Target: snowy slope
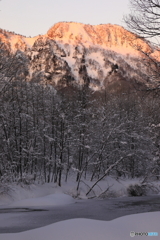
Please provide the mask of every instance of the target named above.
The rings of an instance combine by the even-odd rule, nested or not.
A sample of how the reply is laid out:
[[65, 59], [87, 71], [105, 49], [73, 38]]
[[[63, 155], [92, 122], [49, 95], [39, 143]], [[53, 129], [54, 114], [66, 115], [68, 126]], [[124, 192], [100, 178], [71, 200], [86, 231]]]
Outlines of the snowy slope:
[[[139, 233], [155, 232], [158, 233], [158, 236], [153, 238], [160, 240], [160, 225], [159, 221], [160, 217], [160, 212], [151, 212], [149, 213], [145, 213], [132, 215], [119, 218], [108, 222], [102, 221], [93, 220], [85, 219], [73, 219], [56, 223], [48, 226], [33, 230], [20, 233], [4, 234], [0, 234], [0, 240], [36, 240], [34, 239], [42, 240], [69, 240], [73, 239], [78, 240], [98, 240], [96, 239], [105, 240], [126, 240], [131, 239], [130, 232], [133, 231]], [[132, 239], [142, 239], [142, 240], [146, 239], [146, 236], [136, 236]]]
[[34, 38], [29, 37], [25, 37], [21, 35], [13, 33], [14, 32], [9, 32], [2, 29], [0, 29], [0, 40], [7, 45], [11, 52], [15, 53], [18, 50], [24, 51], [32, 47], [34, 43], [39, 36], [33, 37]]

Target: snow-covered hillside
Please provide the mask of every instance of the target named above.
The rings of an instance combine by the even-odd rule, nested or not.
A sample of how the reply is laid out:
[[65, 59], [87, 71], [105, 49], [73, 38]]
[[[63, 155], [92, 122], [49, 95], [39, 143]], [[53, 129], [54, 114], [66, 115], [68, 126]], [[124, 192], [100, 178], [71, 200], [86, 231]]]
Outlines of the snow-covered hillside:
[[145, 40], [137, 39], [136, 35], [126, 30], [122, 27], [117, 25], [106, 24], [94, 26], [71, 22], [60, 22], [51, 27], [45, 35], [40, 35], [33, 38], [29, 38], [2, 30], [0, 32], [0, 38], [7, 50], [11, 53], [15, 53], [22, 54], [26, 59], [28, 71], [27, 79], [36, 81], [40, 81], [54, 85], [66, 86], [71, 85], [80, 85], [85, 84], [94, 90], [100, 90], [106, 87], [113, 82], [129, 81], [132, 84], [138, 83], [148, 85], [151, 83], [148, 79], [149, 68], [144, 61], [144, 56], [140, 53], [139, 49], [146, 52], [152, 52], [153, 51], [149, 45]]

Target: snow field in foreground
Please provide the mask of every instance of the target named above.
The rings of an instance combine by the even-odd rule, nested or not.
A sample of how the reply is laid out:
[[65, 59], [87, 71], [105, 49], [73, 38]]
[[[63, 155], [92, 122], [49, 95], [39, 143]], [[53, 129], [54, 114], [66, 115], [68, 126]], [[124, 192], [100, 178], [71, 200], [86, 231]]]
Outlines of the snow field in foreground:
[[[102, 221], [83, 219], [73, 219], [52, 224], [48, 226], [37, 229], [24, 232], [20, 233], [4, 234], [0, 234], [0, 240], [126, 240], [131, 239], [130, 234], [131, 231], [138, 232], [159, 232], [159, 236], [152, 239], [159, 240], [160, 238], [160, 212], [151, 212], [149, 213], [145, 213], [132, 215], [123, 217], [110, 221]], [[142, 236], [137, 236], [132, 239], [151, 239], [150, 237]]]

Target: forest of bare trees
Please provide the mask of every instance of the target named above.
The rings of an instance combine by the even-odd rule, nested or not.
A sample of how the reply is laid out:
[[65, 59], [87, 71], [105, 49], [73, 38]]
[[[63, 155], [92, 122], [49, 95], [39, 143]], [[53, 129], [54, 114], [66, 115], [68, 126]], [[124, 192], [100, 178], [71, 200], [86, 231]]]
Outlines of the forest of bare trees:
[[38, 180], [44, 182], [57, 182], [60, 187], [63, 180], [67, 181], [68, 177], [74, 172], [75, 176], [75, 180], [78, 184], [82, 177], [90, 177], [91, 181], [99, 178], [104, 175], [111, 165], [119, 161], [114, 167], [107, 171], [107, 175], [113, 175], [117, 177], [133, 178], [138, 177], [151, 177], [158, 180], [160, 176], [159, 156], [160, 152], [160, 143], [159, 136], [160, 126], [159, 105], [160, 101], [156, 94], [134, 92], [130, 91], [124, 93], [123, 91], [113, 94], [105, 91], [94, 95], [90, 89], [84, 86], [80, 89], [73, 89], [71, 95], [62, 91], [56, 91], [52, 86], [33, 83], [21, 80], [12, 80], [8, 84], [5, 90], [1, 96], [0, 131], [0, 182], [16, 182], [21, 181], [26, 182]]

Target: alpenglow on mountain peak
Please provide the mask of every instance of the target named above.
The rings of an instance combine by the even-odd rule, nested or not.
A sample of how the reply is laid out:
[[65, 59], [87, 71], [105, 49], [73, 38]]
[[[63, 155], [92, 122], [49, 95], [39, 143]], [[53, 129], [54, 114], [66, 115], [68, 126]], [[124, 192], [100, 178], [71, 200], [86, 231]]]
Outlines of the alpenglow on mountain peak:
[[[136, 50], [134, 49], [133, 48], [133, 41], [135, 45], [136, 44], [143, 46], [144, 48], [148, 47], [146, 43], [145, 42], [141, 40], [137, 40], [137, 36], [118, 25], [108, 24], [92, 25], [80, 23], [72, 22], [59, 22], [52, 26], [48, 31], [46, 36], [52, 39], [59, 40], [63, 41], [64, 42], [76, 45], [79, 44], [84, 44], [85, 46], [98, 45], [102, 46], [104, 48], [108, 47], [109, 48], [116, 48], [115, 50], [125, 53], [131, 53], [136, 54]], [[123, 50], [121, 51], [120, 47], [121, 48], [122, 46]]]
[[76, 86], [85, 84], [95, 90], [101, 90], [115, 83], [119, 86], [131, 84], [150, 84], [148, 80], [148, 68], [144, 61], [144, 56], [137, 50], [139, 49], [152, 52], [152, 48], [145, 40], [137, 38], [137, 36], [118, 25], [107, 24], [93, 25], [71, 22], [60, 22], [52, 26], [45, 35], [40, 35], [33, 38], [29, 38], [0, 29], [0, 39], [3, 44], [6, 56], [10, 55], [14, 56], [18, 49], [17, 62], [20, 56], [21, 57], [20, 61], [24, 63], [25, 70], [22, 75], [25, 74], [25, 78], [30, 81], [43, 82], [51, 84], [55, 86]]
[[50, 39], [73, 45], [82, 45], [86, 47], [98, 46], [106, 49], [110, 49], [116, 52], [123, 54], [139, 55], [138, 51], [136, 51], [136, 46], [140, 46], [144, 50], [150, 47], [148, 45], [144, 40], [137, 39], [137, 36], [118, 25], [108, 24], [92, 25], [74, 22], [60, 22], [55, 24], [48, 30], [46, 34], [37, 36], [32, 38], [25, 37], [17, 34], [11, 33], [1, 29], [0, 34], [0, 39], [4, 42], [10, 45], [11, 50], [15, 51], [19, 49], [31, 48], [39, 37], [44, 37], [42, 38]]

